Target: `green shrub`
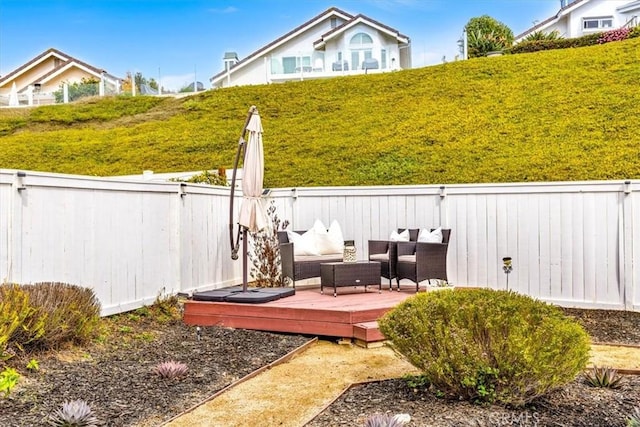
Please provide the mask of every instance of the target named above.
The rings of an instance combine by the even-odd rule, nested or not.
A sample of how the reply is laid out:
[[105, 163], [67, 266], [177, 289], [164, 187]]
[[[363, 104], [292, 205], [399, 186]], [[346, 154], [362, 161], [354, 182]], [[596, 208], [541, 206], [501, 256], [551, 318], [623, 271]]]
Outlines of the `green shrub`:
[[[82, 78], [81, 82], [69, 83], [67, 81], [68, 87], [68, 101], [71, 102], [75, 101], [84, 97], [95, 96], [99, 95], [99, 89], [100, 81], [95, 78]], [[61, 84], [59, 90], [53, 92], [56, 103], [62, 103], [64, 100], [64, 90], [63, 88], [64, 84]]]
[[536, 31], [526, 36], [523, 40], [525, 42], [545, 40], [557, 40], [562, 38], [558, 30], [553, 31], [548, 33], [541, 31]]
[[152, 305], [138, 309], [132, 314], [152, 319], [157, 322], [167, 324], [181, 320], [183, 308], [180, 297], [176, 294], [165, 293], [164, 289], [159, 292], [159, 293]]
[[44, 333], [38, 336], [31, 335], [23, 338], [24, 344], [29, 344], [29, 348], [56, 348], [65, 343], [74, 343], [81, 344], [86, 342], [94, 336], [99, 324], [100, 314], [100, 304], [91, 289], [69, 284], [54, 282], [47, 282], [30, 285], [23, 285], [23, 289], [29, 296], [30, 305], [35, 309], [30, 320], [33, 324], [44, 323]]
[[6, 398], [10, 393], [17, 383], [20, 377], [19, 373], [13, 368], [6, 367], [5, 369], [0, 372], [0, 393], [3, 393]]
[[217, 173], [213, 173], [207, 170], [195, 175], [190, 178], [186, 180], [178, 179], [172, 179], [172, 181], [181, 182], [198, 183], [202, 183], [210, 185], [225, 186], [229, 186], [224, 168], [220, 168]]
[[19, 285], [13, 284], [4, 284], [0, 286], [0, 361], [7, 359], [11, 356], [14, 351], [13, 346], [21, 349], [21, 345], [40, 337], [44, 334], [44, 322], [35, 320], [33, 316], [36, 310], [30, 305], [29, 296]]
[[396, 349], [418, 368], [437, 391], [445, 397], [520, 406], [543, 394], [572, 380], [584, 369], [589, 357], [589, 336], [578, 323], [564, 315], [559, 308], [514, 292], [485, 289], [457, 289], [451, 292], [435, 292], [419, 294], [407, 300], [379, 320], [380, 329]]
[[595, 33], [576, 38], [567, 38], [549, 39], [537, 40], [523, 41], [512, 47], [507, 51], [513, 54], [534, 52], [538, 51], [560, 49], [575, 48], [596, 45], [602, 34], [603, 33]]

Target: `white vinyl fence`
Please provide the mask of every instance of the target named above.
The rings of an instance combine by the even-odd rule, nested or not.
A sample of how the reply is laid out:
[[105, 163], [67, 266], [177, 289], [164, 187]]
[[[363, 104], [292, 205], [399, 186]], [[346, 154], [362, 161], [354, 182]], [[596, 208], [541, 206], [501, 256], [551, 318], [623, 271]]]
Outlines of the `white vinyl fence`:
[[[289, 229], [302, 230], [311, 227], [316, 217], [328, 225], [335, 218], [340, 224], [346, 239], [355, 239], [359, 259], [365, 259], [368, 239], [386, 239], [394, 228], [429, 228], [439, 226], [452, 229], [448, 260], [449, 280], [456, 285], [513, 290], [570, 307], [640, 310], [640, 181], [588, 182], [426, 186], [340, 187], [273, 189], [268, 198], [276, 204], [278, 217], [291, 221]], [[191, 184], [121, 181], [110, 179], [0, 169], [0, 281], [18, 283], [57, 281], [92, 287], [103, 305], [103, 315], [129, 310], [151, 302], [161, 293], [190, 292], [241, 283], [242, 261], [231, 261], [229, 244], [229, 189]], [[503, 271], [502, 257], [513, 258], [513, 271], [507, 276]]]

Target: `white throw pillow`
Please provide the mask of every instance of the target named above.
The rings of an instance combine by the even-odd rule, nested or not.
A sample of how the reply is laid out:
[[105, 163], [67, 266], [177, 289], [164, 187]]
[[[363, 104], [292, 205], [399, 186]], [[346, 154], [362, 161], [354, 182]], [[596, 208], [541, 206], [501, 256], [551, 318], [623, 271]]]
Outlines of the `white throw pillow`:
[[321, 255], [332, 254], [339, 254], [343, 252], [343, 247], [344, 243], [343, 236], [339, 223], [335, 220], [333, 220], [328, 231], [320, 220], [316, 220], [314, 224], [313, 229], [316, 234], [316, 249]]
[[431, 243], [442, 243], [443, 239], [442, 230], [440, 226], [434, 230], [430, 231], [426, 229], [421, 229], [417, 240], [418, 242]]
[[301, 235], [292, 231], [287, 230], [288, 240], [293, 243], [294, 251], [294, 255], [311, 255], [316, 256], [320, 255], [316, 247], [316, 234], [314, 229], [311, 229]]
[[410, 241], [410, 234], [409, 229], [406, 229], [400, 233], [399, 234], [396, 230], [392, 231], [389, 239], [390, 241], [399, 242], [406, 242]]
[[329, 239], [331, 243], [331, 247], [332, 253], [342, 253], [344, 248], [344, 240], [343, 233], [339, 224], [337, 220], [333, 220], [328, 230]]

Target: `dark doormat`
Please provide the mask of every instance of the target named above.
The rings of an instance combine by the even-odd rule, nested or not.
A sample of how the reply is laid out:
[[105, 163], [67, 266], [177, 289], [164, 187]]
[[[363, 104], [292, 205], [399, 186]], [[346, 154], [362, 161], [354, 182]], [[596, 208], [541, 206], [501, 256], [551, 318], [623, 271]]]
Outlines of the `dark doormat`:
[[244, 293], [241, 286], [232, 287], [208, 291], [196, 292], [193, 294], [192, 299], [198, 301], [221, 302], [250, 303], [254, 304], [272, 301], [294, 295], [296, 290], [292, 288], [249, 288]]

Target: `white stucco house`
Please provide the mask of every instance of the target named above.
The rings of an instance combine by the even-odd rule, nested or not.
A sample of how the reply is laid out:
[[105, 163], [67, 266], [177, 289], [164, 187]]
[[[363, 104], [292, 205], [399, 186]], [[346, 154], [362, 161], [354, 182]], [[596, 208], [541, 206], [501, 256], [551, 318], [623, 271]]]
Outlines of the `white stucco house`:
[[225, 53], [223, 60], [224, 66], [222, 71], [210, 78], [212, 87], [217, 88], [233, 86], [271, 83], [318, 78], [325, 78], [353, 74], [374, 73], [411, 68], [410, 38], [393, 28], [360, 14], [354, 16], [337, 8], [332, 7], [241, 60], [232, 52]]
[[[71, 56], [57, 49], [50, 48], [13, 71], [0, 78], [0, 106], [5, 102], [2, 101], [15, 97], [16, 104], [33, 105], [35, 99], [38, 104], [54, 103], [53, 93], [61, 88], [62, 83], [78, 83], [85, 79], [93, 79], [101, 82], [100, 87], [101, 94], [106, 91], [112, 93], [119, 93], [121, 80], [102, 69], [89, 64]], [[11, 101], [7, 101], [10, 106]]]
[[530, 34], [537, 32], [550, 33], [557, 30], [562, 38], [575, 38], [594, 33], [625, 27], [632, 27], [640, 24], [640, 0], [561, 0], [559, 10], [557, 14], [541, 22], [515, 37], [515, 43], [520, 42]]

